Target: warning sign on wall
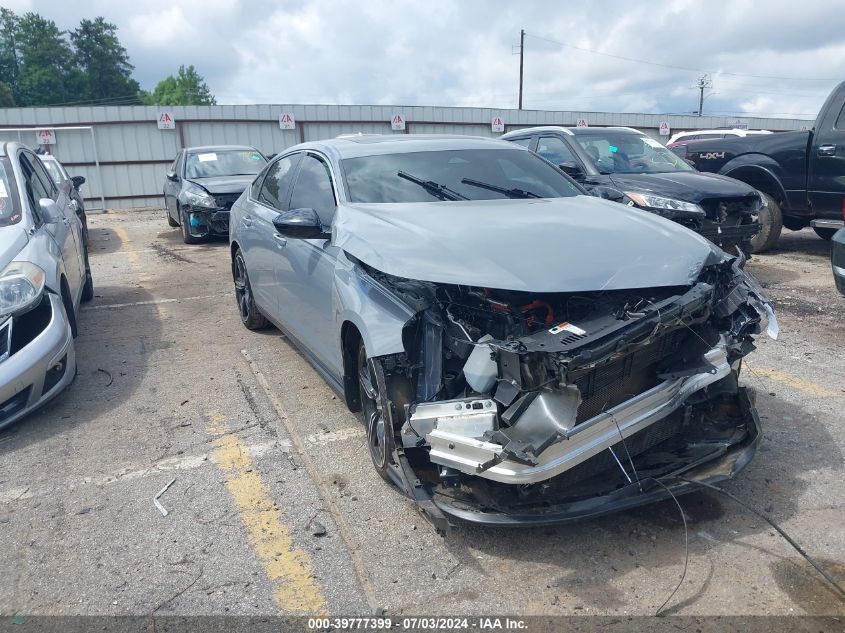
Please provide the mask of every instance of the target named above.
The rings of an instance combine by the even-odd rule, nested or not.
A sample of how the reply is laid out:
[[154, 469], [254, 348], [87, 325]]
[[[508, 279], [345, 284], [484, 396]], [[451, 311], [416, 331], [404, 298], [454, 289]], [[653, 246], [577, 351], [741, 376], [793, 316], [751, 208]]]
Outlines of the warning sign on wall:
[[55, 131], [50, 129], [38, 129], [35, 131], [36, 137], [36, 145], [51, 145], [56, 143]]
[[577, 122], [577, 127], [580, 128], [584, 127], [588, 127], [588, 122], [586, 118], [579, 118]]
[[391, 129], [394, 131], [404, 131], [406, 128], [406, 123], [405, 119], [404, 114], [400, 113], [395, 113], [391, 119]]
[[661, 121], [659, 124], [659, 136], [670, 136], [671, 131], [669, 123], [666, 121]]
[[289, 112], [280, 113], [279, 120], [280, 129], [285, 130], [290, 130], [295, 129], [296, 126], [294, 114]]
[[158, 129], [175, 129], [175, 119], [172, 112], [159, 112], [157, 120]]
[[497, 116], [493, 118], [491, 124], [491, 128], [493, 132], [504, 132], [504, 123], [502, 118]]

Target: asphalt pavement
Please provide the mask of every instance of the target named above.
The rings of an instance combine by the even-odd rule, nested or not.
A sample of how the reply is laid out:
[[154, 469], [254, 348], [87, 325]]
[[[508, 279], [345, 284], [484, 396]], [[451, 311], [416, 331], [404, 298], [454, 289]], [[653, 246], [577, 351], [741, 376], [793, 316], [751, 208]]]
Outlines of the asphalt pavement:
[[[407, 500], [381, 480], [372, 469], [360, 423], [279, 331], [249, 332], [241, 325], [234, 305], [228, 245], [223, 241], [187, 247], [160, 211], [105, 214], [89, 218], [96, 298], [81, 309], [77, 379], [55, 402], [0, 435], [0, 614], [90, 615], [461, 614], [652, 615], [676, 586], [685, 564], [685, 535], [680, 514], [672, 501], [591, 521], [554, 528], [504, 529], [460, 526], [443, 539]], [[778, 342], [762, 338], [744, 366], [743, 383], [755, 389], [765, 435], [755, 461], [725, 488], [771, 516], [841, 582], [845, 581], [845, 462], [845, 377], [843, 300], [834, 292], [826, 243], [807, 230], [783, 235], [779, 248], [748, 263], [773, 296], [782, 332]], [[681, 498], [689, 530], [689, 566], [683, 583], [666, 612], [685, 615], [845, 615], [845, 604], [768, 524], [722, 496], [700, 491]], [[166, 517], [152, 500], [173, 479], [160, 499]]]

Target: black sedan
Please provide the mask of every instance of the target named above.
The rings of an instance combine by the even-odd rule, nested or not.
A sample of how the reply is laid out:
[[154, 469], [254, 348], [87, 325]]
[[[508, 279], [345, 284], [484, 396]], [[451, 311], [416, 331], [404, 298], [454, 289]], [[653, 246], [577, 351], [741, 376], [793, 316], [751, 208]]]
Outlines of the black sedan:
[[183, 241], [188, 244], [199, 243], [214, 235], [229, 237], [229, 212], [233, 204], [267, 163], [266, 157], [254, 147], [227, 145], [223, 146], [207, 146], [186, 148], [180, 151], [166, 175], [164, 194], [168, 224], [172, 227], [181, 226]]
[[518, 130], [504, 135], [503, 139], [527, 147], [560, 168], [585, 187], [588, 191], [662, 215], [694, 230], [728, 251], [740, 248], [747, 252], [755, 250], [754, 239], [761, 229], [756, 217], [765, 204], [760, 194], [751, 186], [731, 178], [699, 172], [659, 143], [639, 131], [629, 128], [574, 128], [551, 126]]

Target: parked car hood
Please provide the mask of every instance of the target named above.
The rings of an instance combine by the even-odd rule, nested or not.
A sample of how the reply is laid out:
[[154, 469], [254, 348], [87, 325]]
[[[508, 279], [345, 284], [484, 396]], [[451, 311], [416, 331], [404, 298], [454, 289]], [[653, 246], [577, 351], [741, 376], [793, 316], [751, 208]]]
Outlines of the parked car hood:
[[15, 259], [28, 242], [28, 237], [26, 232], [20, 224], [10, 226], [0, 227], [0, 271], [4, 269], [9, 263]]
[[645, 192], [695, 203], [712, 198], [739, 197], [752, 195], [756, 192], [752, 187], [735, 179], [715, 174], [692, 171], [649, 174], [613, 174], [609, 176], [614, 186], [624, 191]]
[[212, 194], [239, 193], [243, 192], [252, 182], [256, 178], [256, 174], [246, 175], [220, 176], [204, 178], [198, 178], [188, 179], [192, 182], [202, 187]]
[[394, 276], [432, 282], [534, 292], [566, 292], [688, 285], [695, 281], [706, 261], [718, 261], [725, 255], [704, 238], [678, 224], [650, 213], [586, 195], [556, 199], [340, 205], [333, 224], [333, 243], [367, 265]]

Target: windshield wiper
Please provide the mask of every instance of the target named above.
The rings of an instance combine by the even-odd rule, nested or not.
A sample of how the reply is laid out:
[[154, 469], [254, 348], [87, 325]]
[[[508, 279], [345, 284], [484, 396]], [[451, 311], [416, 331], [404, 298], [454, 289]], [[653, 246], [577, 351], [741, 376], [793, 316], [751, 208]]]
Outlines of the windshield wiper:
[[540, 198], [541, 196], [529, 191], [516, 188], [507, 188], [471, 179], [464, 178], [460, 181], [464, 184], [481, 188], [500, 193], [510, 198]]
[[418, 185], [433, 195], [443, 200], [456, 201], [469, 199], [444, 185], [435, 182], [430, 180], [423, 180], [419, 178], [402, 171], [398, 171], [396, 175]]

